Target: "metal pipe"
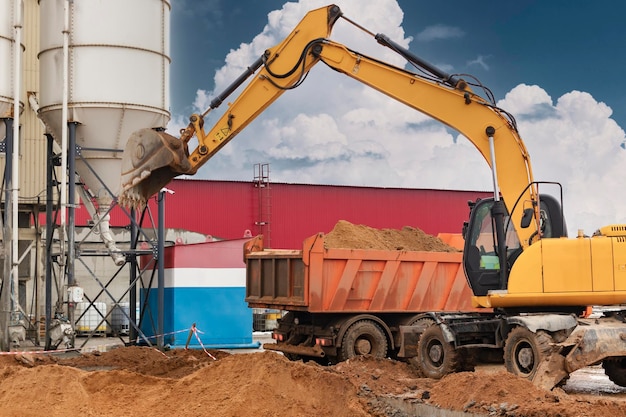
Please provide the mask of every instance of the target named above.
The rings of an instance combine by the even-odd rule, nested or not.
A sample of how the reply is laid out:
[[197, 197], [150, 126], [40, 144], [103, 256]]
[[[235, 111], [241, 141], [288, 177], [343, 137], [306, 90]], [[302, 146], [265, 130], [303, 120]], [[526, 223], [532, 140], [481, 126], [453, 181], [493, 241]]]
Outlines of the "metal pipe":
[[52, 240], [54, 231], [53, 222], [53, 182], [53, 171], [55, 166], [54, 161], [55, 156], [53, 152], [54, 140], [52, 134], [46, 134], [47, 144], [47, 162], [46, 185], [46, 244], [45, 283], [45, 350], [51, 350], [50, 323], [52, 319], [52, 261], [51, 257], [52, 247]]
[[5, 206], [3, 222], [4, 260], [5, 258], [0, 290], [0, 349], [3, 351], [10, 351], [9, 327], [11, 308], [11, 287], [10, 283], [11, 265], [9, 261], [12, 257], [11, 255], [12, 245], [8, 244], [7, 237], [12, 236], [11, 225], [11, 215], [12, 205], [9, 203], [11, 199], [11, 179], [12, 171], [11, 167], [12, 161], [11, 157], [13, 144], [13, 124], [14, 120], [11, 118], [4, 119], [6, 129], [5, 146], [5, 152], [6, 160], [4, 177], [5, 195]]
[[21, 47], [23, 11], [23, 0], [15, 0], [14, 21], [14, 104], [13, 109], [14, 115], [13, 136], [12, 165], [11, 202], [12, 207], [11, 218], [12, 227], [11, 244], [11, 271], [12, 283], [11, 287], [12, 301], [12, 322], [19, 321], [19, 275], [18, 271], [19, 261], [19, 229], [18, 220], [19, 182], [19, 156], [20, 106], [22, 70]]
[[[75, 269], [75, 260], [76, 256], [75, 245], [75, 207], [74, 203], [75, 199], [75, 183], [76, 171], [75, 167], [76, 155], [76, 122], [68, 122], [64, 128], [64, 132], [69, 130], [68, 147], [66, 148], [68, 168], [67, 169], [67, 182], [68, 188], [67, 199], [70, 203], [67, 208], [68, 213], [67, 236], [67, 269], [66, 267], [68, 289], [76, 286]], [[68, 299], [68, 316], [69, 322], [73, 330], [75, 327], [75, 313], [76, 305], [72, 299]], [[72, 332], [71, 339], [71, 345], [75, 347], [75, 332]]]
[[490, 156], [491, 167], [493, 187], [494, 191], [494, 201], [500, 201], [498, 178], [497, 180], [497, 172], [495, 150], [495, 142], [494, 140], [495, 128], [489, 125], [486, 129], [486, 133], [488, 137], [489, 142]]
[[383, 34], [375, 34], [375, 40], [382, 45], [388, 47], [401, 55], [406, 59], [422, 69], [432, 74], [448, 85], [455, 88], [459, 85], [460, 80], [424, 60]]
[[164, 228], [165, 216], [165, 191], [161, 190], [158, 195], [158, 243], [158, 260], [157, 258], [158, 271], [157, 308], [158, 310], [157, 315], [158, 329], [157, 346], [160, 350], [164, 348], [164, 263], [165, 253], [164, 255], [165, 246], [164, 242], [165, 238]]
[[69, 36], [70, 30], [69, 26], [70, 4], [70, 0], [65, 0], [64, 5], [63, 47], [63, 60], [62, 105], [61, 138], [61, 160], [60, 203], [60, 226], [59, 230], [60, 236], [60, 249], [61, 255], [60, 265], [65, 266], [65, 244], [67, 195], [67, 161], [68, 139], [67, 125], [68, 119], [69, 85]]
[[504, 228], [504, 219], [507, 214], [506, 208], [500, 198], [499, 186], [497, 176], [497, 172], [494, 135], [496, 130], [493, 126], [488, 126], [485, 131], [488, 137], [489, 143], [492, 177], [494, 192], [494, 204], [492, 208], [492, 216], [494, 220], [497, 245], [497, 250], [500, 268], [499, 271], [499, 289], [503, 290], [507, 288], [507, 263], [506, 240], [506, 232]]
[[76, 170], [75, 166], [76, 158], [76, 132], [77, 122], [68, 122], [69, 134], [67, 153], [67, 161], [68, 165], [67, 170], [68, 181], [67, 179], [68, 190], [67, 199], [70, 202], [67, 207], [68, 216], [67, 241], [68, 241], [67, 254], [68, 259], [67, 262], [68, 286], [72, 286], [76, 284], [75, 273], [75, 207], [74, 203], [76, 195]]
[[[137, 340], [137, 331], [135, 327], [138, 323], [136, 306], [137, 302], [137, 290], [136, 286], [137, 272], [137, 258], [135, 251], [137, 247], [138, 235], [138, 226], [136, 222], [131, 220], [130, 231], [131, 248], [129, 265], [130, 271], [129, 278], [130, 282], [129, 305], [130, 314], [129, 337], [129, 342], [134, 344]], [[130, 213], [130, 217], [134, 220], [136, 217], [135, 209], [131, 208]]]

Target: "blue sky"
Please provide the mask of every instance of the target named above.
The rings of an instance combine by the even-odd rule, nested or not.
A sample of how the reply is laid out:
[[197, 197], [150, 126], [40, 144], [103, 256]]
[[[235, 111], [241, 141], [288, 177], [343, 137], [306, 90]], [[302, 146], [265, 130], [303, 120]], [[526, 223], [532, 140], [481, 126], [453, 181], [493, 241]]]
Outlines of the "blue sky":
[[[404, 14], [402, 24], [407, 36], [413, 37], [411, 50], [432, 63], [454, 65], [455, 69], [471, 71], [493, 90], [498, 98], [520, 83], [541, 85], [551, 96], [556, 97], [575, 89], [588, 92], [611, 107], [616, 121], [626, 129], [626, 95], [623, 91], [626, 62], [626, 26], [624, 22], [626, 3], [610, 0], [526, 0], [506, 1], [484, 0], [473, 2], [462, 0], [448, 0], [445, 5], [411, 0], [398, 0]], [[223, 65], [226, 54], [241, 44], [250, 42], [267, 24], [267, 14], [282, 7], [286, 2], [282, 0], [234, 0], [175, 0], [172, 11], [172, 109], [178, 113], [189, 110], [198, 89], [210, 90], [214, 87], [213, 76], [215, 70]], [[440, 27], [439, 35], [428, 40], [420, 40], [420, 33], [432, 26]], [[349, 4], [344, 4], [342, 10], [350, 16]], [[198, 55], [194, 55], [192, 48], [197, 48]]]
[[[516, 116], [522, 136], [530, 152], [536, 180], [557, 181], [564, 185], [566, 214], [571, 234], [581, 227], [588, 233], [607, 223], [626, 222], [625, 163], [626, 96], [622, 74], [626, 66], [626, 25], [622, 24], [626, 3], [606, 0], [497, 1], [487, 0], [473, 2], [452, 0], [443, 3], [402, 0], [337, 0], [344, 14], [374, 32], [382, 32], [448, 73], [471, 73], [494, 92], [498, 104]], [[315, 67], [304, 85], [282, 97], [199, 171], [198, 178], [252, 180], [254, 163], [271, 163], [272, 181], [395, 187], [489, 190], [490, 176], [485, 163], [466, 140], [443, 126], [434, 127], [431, 120], [389, 100], [359, 84]], [[289, 3], [273, 0], [258, 1], [178, 0], [172, 1], [171, 132], [176, 132], [192, 112], [205, 111], [211, 98], [222, 90], [266, 48], [279, 42], [306, 11], [329, 4], [318, 0], [303, 0]], [[340, 19], [331, 37], [354, 49], [403, 65], [385, 51], [378, 52], [376, 43], [354, 35]], [[393, 132], [393, 138], [381, 141], [380, 131]]]

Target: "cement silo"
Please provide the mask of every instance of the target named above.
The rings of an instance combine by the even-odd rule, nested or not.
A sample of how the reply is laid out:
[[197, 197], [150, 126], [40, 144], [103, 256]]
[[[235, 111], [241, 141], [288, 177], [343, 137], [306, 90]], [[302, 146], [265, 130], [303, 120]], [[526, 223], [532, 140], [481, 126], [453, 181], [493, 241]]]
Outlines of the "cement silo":
[[13, 83], [15, 61], [14, 56], [14, 32], [15, 0], [0, 0], [0, 62], [2, 66], [0, 73], [0, 141], [5, 137], [5, 124], [2, 119], [6, 117], [12, 117], [12, 110], [14, 101], [14, 81]]
[[[122, 152], [131, 133], [142, 128], [165, 128], [169, 119], [169, 27], [171, 4], [166, 0], [85, 0], [40, 0], [41, 28], [40, 59], [41, 85], [39, 114], [50, 130], [56, 141], [60, 143], [66, 122], [76, 122], [76, 143], [80, 150], [80, 157], [76, 161], [76, 169], [82, 180], [94, 196], [100, 208], [108, 206], [119, 190]], [[67, 49], [68, 79], [64, 79], [64, 44]], [[62, 119], [63, 102], [67, 102], [67, 120]], [[64, 101], [63, 85], [67, 85], [67, 96]], [[69, 39], [63, 37], [66, 26]]]

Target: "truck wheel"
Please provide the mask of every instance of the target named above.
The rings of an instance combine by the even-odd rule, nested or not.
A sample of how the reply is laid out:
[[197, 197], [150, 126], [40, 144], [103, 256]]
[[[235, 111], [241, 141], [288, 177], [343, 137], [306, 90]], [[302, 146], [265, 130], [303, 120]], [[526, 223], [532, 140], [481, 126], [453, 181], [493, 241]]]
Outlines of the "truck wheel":
[[338, 353], [338, 360], [343, 361], [362, 355], [370, 355], [377, 358], [386, 358], [388, 346], [386, 337], [383, 331], [378, 324], [370, 320], [362, 320], [351, 325], [346, 332], [343, 338], [341, 348]]
[[425, 377], [439, 379], [446, 375], [457, 371], [459, 364], [459, 354], [451, 343], [445, 341], [440, 325], [432, 325], [423, 332], [420, 338], [418, 346], [418, 358], [421, 370]]
[[535, 333], [524, 327], [517, 327], [511, 330], [506, 340], [503, 355], [506, 368], [512, 374], [530, 379], [532, 379], [537, 370], [538, 366], [541, 362], [550, 353], [551, 349], [550, 343], [552, 339], [545, 331], [539, 331]]
[[605, 373], [611, 381], [618, 385], [622, 387], [626, 387], [626, 358], [606, 358], [602, 363]]
[[[407, 362], [411, 365], [414, 370], [419, 377], [427, 377], [423, 374], [420, 359], [419, 350], [417, 355], [409, 358], [407, 358]], [[409, 325], [415, 326], [419, 325], [427, 328], [435, 324], [435, 321], [432, 319], [427, 317], [423, 317], [410, 323]]]

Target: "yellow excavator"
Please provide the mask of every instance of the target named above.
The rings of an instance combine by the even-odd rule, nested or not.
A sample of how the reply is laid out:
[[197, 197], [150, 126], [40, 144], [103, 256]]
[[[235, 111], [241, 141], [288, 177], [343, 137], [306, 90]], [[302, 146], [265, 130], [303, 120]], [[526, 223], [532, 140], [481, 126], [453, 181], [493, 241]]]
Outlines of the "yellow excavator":
[[[608, 376], [619, 385], [626, 386], [626, 328], [622, 303], [626, 303], [626, 224], [604, 226], [591, 236], [580, 235], [569, 239], [561, 205], [562, 195], [539, 194], [539, 187], [554, 186], [560, 191], [559, 184], [534, 181], [528, 151], [519, 135], [514, 117], [496, 106], [491, 92], [474, 79], [466, 80], [439, 70], [382, 34], [373, 34], [343, 15], [338, 5], [330, 5], [309, 12], [283, 41], [269, 49], [220, 95], [214, 99], [205, 114], [193, 114], [187, 127], [176, 137], [159, 130], [145, 129], [135, 132], [128, 141], [123, 160], [122, 190], [117, 203], [141, 208], [149, 197], [178, 175], [192, 175], [283, 93], [300, 85], [314, 65], [322, 62], [334, 70], [365, 84], [453, 128], [469, 139], [491, 167], [494, 197], [470, 203], [470, 218], [463, 228], [465, 242], [463, 263], [468, 283], [472, 290], [474, 305], [495, 311], [477, 318], [460, 315], [434, 315], [430, 322], [436, 331], [417, 330], [428, 334], [428, 342], [420, 340], [420, 362], [431, 376], [439, 377], [452, 370], [444, 356], [455, 349], [494, 347], [503, 348], [505, 364], [510, 372], [530, 378], [539, 385], [551, 388], [575, 370], [588, 365], [602, 363]], [[367, 32], [380, 44], [400, 54], [418, 71], [409, 71], [367, 56], [329, 39], [332, 28], [340, 18]], [[210, 130], [205, 130], [204, 117], [251, 77], [249, 83]], [[597, 318], [584, 318], [591, 306], [605, 306]], [[190, 151], [189, 142], [195, 136], [198, 145]], [[406, 341], [415, 332], [407, 328]], [[473, 91], [472, 86], [481, 92], [487, 99]]]

